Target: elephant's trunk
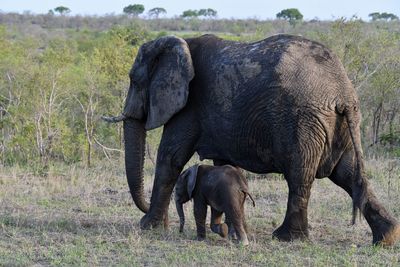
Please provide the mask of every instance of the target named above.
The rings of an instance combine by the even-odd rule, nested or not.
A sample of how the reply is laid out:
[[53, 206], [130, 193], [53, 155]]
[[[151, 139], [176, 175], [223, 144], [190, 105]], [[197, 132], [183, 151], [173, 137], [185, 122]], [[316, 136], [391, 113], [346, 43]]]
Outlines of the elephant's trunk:
[[176, 201], [176, 206], [177, 212], [179, 216], [180, 222], [179, 232], [183, 232], [185, 222], [185, 218], [183, 208], [183, 203], [182, 203], [178, 201]]
[[125, 151], [125, 161], [126, 173], [129, 187], [131, 195], [135, 204], [142, 212], [147, 213], [149, 209], [149, 203], [146, 202], [144, 196], [144, 189], [143, 172], [145, 152], [145, 148], [146, 132], [143, 123], [137, 120], [133, 119], [125, 119], [124, 122], [124, 129]]

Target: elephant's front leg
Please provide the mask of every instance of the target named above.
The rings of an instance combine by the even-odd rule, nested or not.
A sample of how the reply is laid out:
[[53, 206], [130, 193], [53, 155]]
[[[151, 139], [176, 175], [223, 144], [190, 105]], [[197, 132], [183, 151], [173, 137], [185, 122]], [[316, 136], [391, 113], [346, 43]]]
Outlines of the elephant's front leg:
[[172, 192], [177, 179], [185, 164], [187, 163], [194, 153], [194, 148], [198, 135], [198, 130], [197, 125], [193, 120], [190, 112], [183, 112], [165, 126], [158, 151], [154, 183], [153, 188], [149, 212], [141, 219], [140, 223], [141, 229], [147, 229], [159, 225], [163, 219], [163, 217], [167, 212]]
[[170, 201], [171, 195], [177, 178], [179, 174], [183, 167], [173, 167], [168, 164], [162, 162], [157, 164], [157, 168], [155, 176], [149, 212], [141, 219], [140, 224], [141, 229], [149, 229], [158, 226], [164, 219], [164, 226], [166, 229], [168, 222], [168, 208]]
[[291, 241], [295, 239], [307, 239], [309, 234], [308, 229], [308, 225], [307, 210], [311, 189], [313, 178], [309, 177], [309, 179], [298, 179], [302, 182], [297, 181], [297, 182], [289, 178], [288, 182], [289, 188], [289, 194], [286, 213], [284, 221], [280, 227], [273, 232], [273, 236], [278, 239], [284, 241]]

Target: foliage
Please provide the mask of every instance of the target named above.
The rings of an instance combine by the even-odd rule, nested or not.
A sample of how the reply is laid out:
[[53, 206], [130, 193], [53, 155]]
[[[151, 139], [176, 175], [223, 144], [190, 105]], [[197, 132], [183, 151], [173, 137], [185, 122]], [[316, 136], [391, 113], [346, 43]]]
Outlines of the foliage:
[[188, 18], [199, 17], [199, 16], [212, 18], [217, 16], [217, 11], [213, 9], [209, 8], [205, 9], [195, 10], [189, 10], [183, 11], [182, 15], [180, 16], [183, 18]]
[[398, 122], [400, 118], [400, 79], [397, 77], [400, 70], [400, 53], [398, 46], [400, 39], [400, 35], [387, 28], [378, 28], [372, 31], [366, 27], [369, 26], [359, 19], [354, 18], [350, 20], [340, 19], [333, 23], [329, 32], [324, 33], [320, 33], [319, 38], [322, 43], [326, 44], [334, 50], [344, 65], [348, 75], [356, 89], [362, 103], [361, 107], [363, 116], [362, 127], [363, 135], [363, 140], [369, 148], [370, 147], [379, 145], [381, 134], [387, 132], [391, 133], [399, 130], [400, 126]]
[[0, 65], [2, 76], [0, 80], [0, 121], [2, 134], [0, 138], [2, 163], [6, 165], [21, 164], [39, 165], [47, 169], [52, 161], [63, 161], [69, 163], [85, 160], [86, 165], [90, 165], [93, 158], [109, 157], [115, 151], [105, 149], [110, 146], [120, 151], [122, 145], [121, 129], [104, 124], [99, 119], [101, 114], [117, 114], [121, 111], [128, 85], [127, 76], [139, 44], [147, 39], [145, 32], [137, 28], [115, 28], [98, 36], [89, 46], [82, 46], [80, 38], [72, 39], [53, 38], [45, 48], [38, 50], [39, 43], [25, 40], [17, 41], [8, 39], [8, 33], [2, 27], [0, 42]]
[[199, 15], [197, 10], [186, 10], [182, 13], [181, 17], [186, 18], [198, 17]]
[[[116, 115], [122, 110], [128, 83], [128, 73], [139, 46], [150, 39], [171, 34], [177, 34], [184, 38], [198, 36], [205, 32], [215, 32], [222, 38], [237, 41], [255, 41], [280, 32], [298, 34], [320, 42], [331, 48], [343, 63], [360, 99], [363, 117], [362, 132], [365, 150], [397, 156], [400, 149], [399, 139], [400, 123], [400, 81], [398, 75], [400, 71], [400, 25], [398, 21], [366, 23], [357, 18], [341, 19], [331, 22], [305, 22], [294, 28], [285, 20], [264, 21], [250, 20], [188, 20], [179, 18], [150, 20], [130, 19], [125, 16], [93, 17], [1, 14], [0, 21], [4, 26], [0, 26], [0, 165], [28, 165], [37, 173], [46, 173], [54, 162], [76, 163], [81, 162], [89, 166], [104, 158], [120, 158], [122, 154], [122, 134], [121, 125], [109, 125], [100, 121], [100, 115]], [[147, 153], [154, 162], [162, 128], [148, 133]]]
[[153, 8], [148, 11], [148, 15], [151, 17], [153, 17], [158, 18], [160, 14], [166, 14], [167, 12], [164, 8], [158, 7], [154, 7], [156, 8]]
[[374, 21], [381, 20], [386, 20], [384, 21], [391, 20], [397, 20], [399, 19], [398, 16], [395, 15], [391, 13], [382, 12], [384, 13], [374, 12], [374, 13], [370, 13], [368, 16]]
[[123, 12], [126, 14], [130, 15], [137, 16], [143, 13], [145, 9], [143, 5], [141, 4], [132, 4], [134, 5], [129, 5], [123, 8]]
[[291, 9], [285, 9], [275, 15], [279, 19], [283, 19], [288, 20], [291, 25], [295, 25], [296, 23], [297, 22], [302, 20], [303, 18], [303, 16], [298, 9], [294, 8], [289, 8]]
[[398, 147], [400, 147], [400, 131], [395, 131], [397, 132], [392, 131], [388, 133], [381, 134], [380, 139], [381, 143], [385, 145], [387, 145], [387, 144], [392, 146], [395, 145]]
[[72, 11], [67, 7], [63, 6], [59, 6], [53, 9], [55, 10], [53, 11], [57, 12], [62, 15], [70, 13]]
[[216, 17], [217, 15], [217, 11], [213, 9], [209, 8], [205, 9], [201, 9], [198, 11], [198, 15], [200, 16], [209, 17]]

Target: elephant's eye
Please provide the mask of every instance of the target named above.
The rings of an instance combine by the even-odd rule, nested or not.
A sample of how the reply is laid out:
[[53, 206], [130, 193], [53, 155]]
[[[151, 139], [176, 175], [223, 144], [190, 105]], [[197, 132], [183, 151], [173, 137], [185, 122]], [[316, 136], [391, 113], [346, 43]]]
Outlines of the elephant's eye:
[[159, 63], [159, 58], [157, 57], [153, 60], [153, 64], [150, 65], [149, 73], [150, 73], [149, 77], [152, 77], [157, 68], [157, 67]]
[[138, 84], [135, 80], [131, 79], [130, 79], [130, 88], [132, 88], [132, 87], [136, 89], [137, 90], [141, 89], [140, 88], [138, 85]]

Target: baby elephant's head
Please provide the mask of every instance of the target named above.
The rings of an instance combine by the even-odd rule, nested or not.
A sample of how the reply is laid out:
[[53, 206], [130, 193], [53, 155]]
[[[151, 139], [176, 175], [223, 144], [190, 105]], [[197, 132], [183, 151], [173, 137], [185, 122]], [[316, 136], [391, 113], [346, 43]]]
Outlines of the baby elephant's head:
[[183, 209], [183, 204], [189, 201], [192, 197], [193, 192], [196, 184], [198, 165], [194, 165], [188, 169], [183, 172], [178, 178], [175, 188], [175, 199], [176, 207], [178, 214], [180, 218], [180, 232], [183, 232], [183, 229], [185, 221]]

